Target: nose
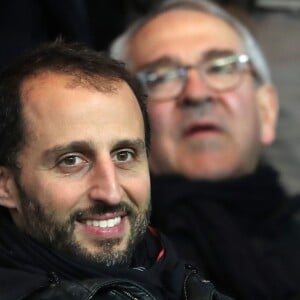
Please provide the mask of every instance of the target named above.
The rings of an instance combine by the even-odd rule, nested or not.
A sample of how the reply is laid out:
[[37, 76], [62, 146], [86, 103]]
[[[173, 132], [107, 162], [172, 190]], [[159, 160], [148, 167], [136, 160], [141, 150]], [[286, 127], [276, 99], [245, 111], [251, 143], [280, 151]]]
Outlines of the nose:
[[119, 203], [122, 199], [123, 194], [122, 193], [122, 189], [117, 175], [115, 166], [113, 162], [110, 157], [108, 159], [102, 160], [95, 165], [93, 170], [91, 173], [91, 186], [89, 192], [89, 198], [94, 201], [102, 201], [106, 203], [111, 205], [115, 205]]
[[188, 104], [191, 105], [196, 105], [200, 103], [200, 102], [204, 102], [208, 99], [212, 99], [214, 96], [214, 91], [211, 90], [205, 83], [203, 79], [197, 70], [193, 68], [188, 71], [187, 79], [184, 90], [179, 100], [179, 104], [184, 105]]

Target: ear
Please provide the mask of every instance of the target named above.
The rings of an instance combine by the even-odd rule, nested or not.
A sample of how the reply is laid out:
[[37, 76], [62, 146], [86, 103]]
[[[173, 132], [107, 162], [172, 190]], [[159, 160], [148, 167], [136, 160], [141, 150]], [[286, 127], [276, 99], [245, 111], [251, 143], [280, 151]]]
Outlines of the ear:
[[260, 86], [257, 90], [257, 101], [258, 105], [260, 122], [261, 126], [260, 136], [260, 140], [263, 145], [269, 145], [275, 140], [276, 134], [276, 127], [278, 118], [278, 114], [279, 106], [277, 92], [274, 86], [270, 84], [266, 84]]
[[0, 166], [0, 205], [1, 205], [10, 209], [18, 208], [17, 207], [17, 196], [14, 177], [11, 171], [11, 170], [6, 167]]

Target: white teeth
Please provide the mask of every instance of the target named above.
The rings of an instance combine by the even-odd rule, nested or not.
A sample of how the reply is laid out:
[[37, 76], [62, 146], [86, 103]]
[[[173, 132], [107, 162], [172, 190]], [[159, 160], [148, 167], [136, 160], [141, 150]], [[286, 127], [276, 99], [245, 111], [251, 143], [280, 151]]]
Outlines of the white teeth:
[[115, 221], [112, 219], [110, 220], [108, 220], [107, 223], [107, 227], [113, 227], [115, 225]]
[[85, 221], [86, 224], [90, 226], [98, 227], [103, 228], [109, 228], [113, 227], [121, 222], [121, 217], [114, 217], [116, 218], [105, 220], [99, 220], [101, 221], [95, 220], [89, 220]]
[[104, 228], [108, 227], [107, 221], [103, 220], [104, 221], [98, 221], [100, 222], [95, 221], [94, 220], [93, 225], [99, 227]]

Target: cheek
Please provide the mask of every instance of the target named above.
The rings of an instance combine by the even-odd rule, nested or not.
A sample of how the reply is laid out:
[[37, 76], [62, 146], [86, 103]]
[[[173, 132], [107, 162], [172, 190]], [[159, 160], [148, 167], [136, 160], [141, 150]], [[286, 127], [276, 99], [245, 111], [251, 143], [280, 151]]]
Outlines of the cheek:
[[230, 110], [232, 114], [231, 119], [228, 124], [231, 124], [230, 129], [232, 133], [235, 137], [237, 143], [239, 143], [241, 147], [247, 147], [251, 144], [255, 146], [259, 138], [260, 128], [259, 114], [253, 87], [251, 88], [238, 90], [228, 101], [228, 105]]
[[54, 180], [49, 180], [49, 178], [44, 178], [41, 176], [36, 180], [30, 182], [35, 184], [26, 185], [30, 187], [30, 195], [37, 199], [42, 205], [50, 210], [56, 211], [57, 215], [63, 215], [75, 206], [81, 197], [82, 192], [82, 188], [80, 183], [73, 184], [64, 180], [60, 179]]
[[254, 90], [253, 86], [247, 85], [245, 84], [235, 91], [234, 93], [228, 94], [227, 103], [231, 110], [234, 115], [234, 118], [240, 120], [246, 125], [249, 125], [258, 118], [258, 112]]
[[138, 176], [133, 180], [127, 181], [126, 186], [126, 191], [130, 201], [134, 203], [136, 206], [140, 208], [140, 210], [144, 210], [148, 205], [150, 197], [150, 179], [148, 173], [143, 176]]
[[165, 102], [150, 104], [148, 106], [148, 110], [151, 127], [152, 130], [154, 134], [158, 134], [160, 135], [171, 130], [173, 128], [174, 118], [174, 103], [170, 101], [166, 102]]

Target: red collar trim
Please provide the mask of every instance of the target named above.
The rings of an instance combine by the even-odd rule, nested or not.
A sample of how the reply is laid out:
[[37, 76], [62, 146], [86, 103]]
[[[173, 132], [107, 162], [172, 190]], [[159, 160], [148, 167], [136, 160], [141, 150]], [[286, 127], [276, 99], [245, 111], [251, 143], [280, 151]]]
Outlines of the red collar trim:
[[160, 243], [162, 248], [158, 254], [157, 259], [156, 257], [156, 262], [157, 262], [162, 259], [162, 258], [165, 254], [165, 249], [158, 233], [154, 228], [148, 225], [148, 228], [151, 234], [157, 238], [159, 239]]

